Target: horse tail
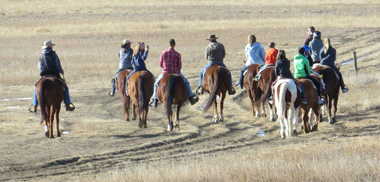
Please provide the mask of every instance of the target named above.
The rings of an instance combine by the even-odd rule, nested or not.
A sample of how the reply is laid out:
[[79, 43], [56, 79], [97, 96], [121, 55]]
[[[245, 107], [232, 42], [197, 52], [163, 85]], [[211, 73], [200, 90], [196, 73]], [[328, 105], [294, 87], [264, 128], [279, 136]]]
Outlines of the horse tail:
[[203, 113], [207, 111], [211, 106], [214, 101], [215, 101], [219, 85], [220, 80], [219, 76], [221, 76], [220, 71], [221, 73], [221, 68], [217, 68], [214, 73], [214, 82], [211, 89], [209, 97], [205, 106], [203, 110]]
[[139, 100], [139, 113], [142, 113], [144, 109], [148, 107], [148, 102], [146, 102], [147, 98], [146, 97], [144, 86], [144, 77], [140, 74], [139, 78], [138, 79], [138, 84]]
[[279, 93], [274, 96], [276, 108], [278, 116], [278, 120], [279, 118], [281, 122], [285, 117], [286, 99], [286, 91], [288, 90], [289, 84], [285, 82], [281, 83], [283, 84], [277, 84], [279, 85], [275, 88], [277, 92], [278, 86], [279, 88]]
[[174, 95], [175, 87], [175, 83], [178, 83], [177, 79], [181, 77], [177, 77], [173, 75], [171, 75], [169, 79], [168, 79], [166, 91], [167, 92], [166, 95], [166, 99], [165, 97], [166, 101], [166, 110], [168, 115], [171, 115], [172, 109], [171, 110], [172, 100]]
[[48, 121], [48, 115], [45, 108], [47, 103], [46, 102], [46, 98], [45, 98], [47, 91], [48, 85], [51, 83], [50, 80], [44, 79], [46, 80], [42, 80], [40, 86], [39, 92], [38, 94], [39, 98], [38, 102], [39, 102], [42, 118], [41, 116], [41, 125], [44, 121]]

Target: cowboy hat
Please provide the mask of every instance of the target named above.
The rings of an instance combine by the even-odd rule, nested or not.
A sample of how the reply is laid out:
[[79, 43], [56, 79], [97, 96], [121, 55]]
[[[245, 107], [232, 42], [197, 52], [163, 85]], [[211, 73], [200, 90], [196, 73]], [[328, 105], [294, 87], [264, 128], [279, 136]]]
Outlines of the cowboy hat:
[[51, 40], [47, 40], [49, 41], [45, 41], [42, 47], [42, 49], [46, 49], [48, 47], [52, 45], [53, 46], [55, 46], [55, 44], [53, 44]]
[[122, 44], [124, 45], [132, 43], [133, 42], [128, 41], [130, 40], [125, 39], [125, 41], [124, 39]]
[[216, 34], [211, 34], [213, 35], [210, 35], [209, 39], [205, 39], [208, 40], [215, 40], [219, 38], [214, 35]]

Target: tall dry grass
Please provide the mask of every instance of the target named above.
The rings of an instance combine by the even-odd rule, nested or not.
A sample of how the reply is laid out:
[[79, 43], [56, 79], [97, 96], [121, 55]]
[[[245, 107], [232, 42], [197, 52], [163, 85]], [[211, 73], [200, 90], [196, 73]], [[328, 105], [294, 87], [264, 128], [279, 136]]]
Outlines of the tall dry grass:
[[[278, 146], [274, 149], [254, 150], [246, 150], [250, 153], [238, 152], [237, 151], [221, 154], [209, 155], [207, 154], [198, 156], [191, 160], [177, 159], [161, 161], [136, 164], [131, 164], [127, 163], [124, 167], [98, 174], [90, 174], [83, 176], [79, 176], [69, 179], [74, 181], [87, 182], [107, 181], [112, 182], [143, 181], [149, 182], [152, 181], [224, 181], [380, 181], [379, 165], [380, 159], [378, 153], [380, 147], [377, 142], [371, 141], [365, 141], [370, 138], [364, 138], [362, 139], [349, 139], [345, 142], [334, 144], [312, 145], [293, 145], [285, 147]], [[50, 178], [46, 180], [59, 179], [61, 178]]]

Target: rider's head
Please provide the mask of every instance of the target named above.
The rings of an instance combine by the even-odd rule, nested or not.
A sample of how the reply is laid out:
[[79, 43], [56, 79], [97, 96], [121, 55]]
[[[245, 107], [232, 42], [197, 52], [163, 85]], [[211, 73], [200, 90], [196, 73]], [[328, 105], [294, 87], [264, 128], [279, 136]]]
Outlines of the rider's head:
[[174, 39], [170, 39], [169, 41], [169, 45], [170, 47], [174, 47], [176, 44]]
[[279, 50], [277, 57], [277, 60], [281, 60], [286, 59], [286, 54], [284, 50]]
[[256, 43], [256, 38], [254, 34], [252, 34], [248, 36], [248, 44], [252, 45], [255, 41]]
[[298, 53], [304, 55], [305, 55], [305, 48], [301, 47], [299, 48], [298, 49]]

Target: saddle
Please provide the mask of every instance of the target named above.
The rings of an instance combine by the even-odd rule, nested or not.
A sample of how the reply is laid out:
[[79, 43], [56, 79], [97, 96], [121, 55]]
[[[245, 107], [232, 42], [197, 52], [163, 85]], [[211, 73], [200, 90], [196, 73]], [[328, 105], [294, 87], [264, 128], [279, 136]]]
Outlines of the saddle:
[[280, 78], [279, 76], [277, 80], [276, 78], [276, 80], [272, 82], [271, 89], [273, 90], [274, 87], [279, 80], [281, 83], [281, 80], [288, 79], [290, 79], [294, 81], [296, 85], [298, 90], [301, 92], [302, 92], [301, 86], [302, 88], [302, 82], [300, 82], [300, 81], [296, 79], [286, 78]]
[[[317, 88], [313, 81], [312, 80], [305, 77], [302, 77], [298, 78], [297, 81], [301, 83], [301, 84], [303, 83], [299, 81], [301, 80], [298, 80], [299, 79], [304, 79], [309, 81], [309, 83], [310, 81], [314, 89], [315, 88], [317, 91]], [[296, 83], [297, 83], [297, 82], [296, 81]]]
[[321, 67], [325, 69], [329, 68], [332, 69], [335, 75], [338, 80], [340, 79], [338, 73], [331, 67], [327, 65], [323, 65], [319, 63], [314, 63], [312, 67], [312, 69], [314, 69], [318, 67]]
[[128, 70], [126, 71], [132, 72], [133, 70], [133, 68], [121, 68], [123, 69], [119, 69], [119, 71], [115, 78], [117, 78], [121, 71]]
[[35, 84], [36, 87], [38, 83], [43, 79], [47, 77], [53, 77], [58, 78], [58, 79], [61, 83], [63, 87], [67, 87], [67, 85], [65, 81], [65, 80], [60, 77], [56, 76], [58, 75], [52, 74], [46, 74], [48, 75], [41, 76], [41, 77]]

